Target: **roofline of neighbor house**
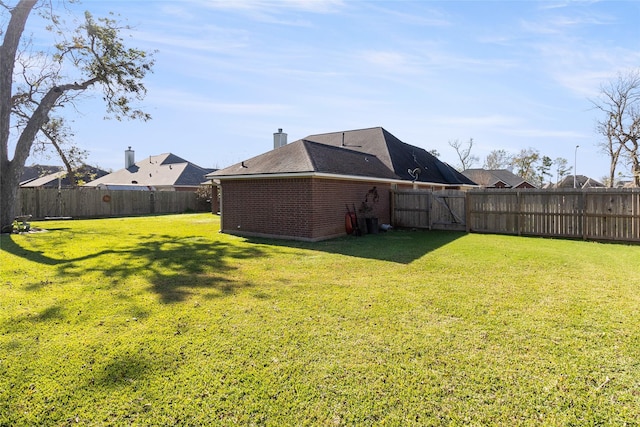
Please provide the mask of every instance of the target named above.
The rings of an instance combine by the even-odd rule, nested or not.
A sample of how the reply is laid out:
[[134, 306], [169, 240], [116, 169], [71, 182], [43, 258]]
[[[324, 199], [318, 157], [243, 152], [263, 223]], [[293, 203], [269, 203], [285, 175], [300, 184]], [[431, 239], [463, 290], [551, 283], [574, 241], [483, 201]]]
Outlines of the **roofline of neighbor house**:
[[376, 182], [394, 184], [401, 184], [405, 185], [409, 184], [423, 186], [459, 187], [462, 188], [475, 188], [480, 186], [461, 183], [457, 184], [417, 181], [410, 181], [398, 179], [389, 179], [372, 177], [348, 175], [324, 173], [312, 172], [291, 172], [289, 173], [258, 174], [246, 175], [223, 175], [212, 177], [210, 181], [219, 184], [221, 179], [226, 180], [272, 179], [291, 178], [318, 178], [357, 181]]

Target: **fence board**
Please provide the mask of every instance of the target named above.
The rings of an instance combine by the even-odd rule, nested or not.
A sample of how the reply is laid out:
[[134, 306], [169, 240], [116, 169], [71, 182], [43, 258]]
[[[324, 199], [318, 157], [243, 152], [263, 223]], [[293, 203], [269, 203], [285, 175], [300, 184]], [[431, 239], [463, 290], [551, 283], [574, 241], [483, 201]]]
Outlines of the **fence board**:
[[569, 238], [581, 238], [587, 240], [604, 240], [634, 242], [640, 242], [640, 191], [636, 189], [545, 190], [535, 189], [511, 190], [497, 189], [486, 189], [467, 192], [467, 215], [468, 231], [475, 232], [543, 236]]
[[432, 192], [431, 196], [433, 200], [430, 213], [431, 217], [431, 226], [433, 229], [452, 230], [465, 230], [466, 226], [466, 213], [465, 194], [457, 190], [442, 190]]
[[556, 237], [603, 241], [640, 242], [640, 189], [565, 189], [559, 190], [525, 189], [518, 190], [504, 189], [479, 189], [466, 192], [455, 190], [431, 191], [418, 190], [393, 191], [392, 220], [393, 226], [437, 229], [465, 229], [471, 232]]
[[195, 192], [110, 190], [88, 189], [19, 189], [19, 215], [31, 215], [35, 220], [51, 217], [94, 218], [173, 213], [181, 213], [187, 211], [196, 211], [199, 207]]
[[416, 228], [431, 228], [430, 211], [430, 199], [428, 193], [424, 191], [414, 190], [406, 190], [402, 191], [394, 191], [392, 194], [392, 224], [397, 227]]
[[427, 191], [423, 190], [397, 190], [392, 192], [392, 224], [396, 227], [453, 230], [465, 230], [465, 198], [464, 193], [456, 190]]

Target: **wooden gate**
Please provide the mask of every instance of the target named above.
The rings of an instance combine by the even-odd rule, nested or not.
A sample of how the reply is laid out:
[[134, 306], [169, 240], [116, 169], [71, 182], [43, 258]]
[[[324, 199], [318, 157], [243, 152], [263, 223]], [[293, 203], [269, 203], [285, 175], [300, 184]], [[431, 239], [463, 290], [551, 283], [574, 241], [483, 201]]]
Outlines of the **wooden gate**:
[[465, 193], [458, 190], [427, 191], [421, 190], [397, 190], [392, 192], [392, 223], [393, 227], [435, 229], [464, 231], [466, 227], [465, 216]]
[[466, 213], [465, 192], [457, 190], [442, 190], [432, 192], [431, 195], [433, 201], [431, 204], [431, 229], [466, 231]]

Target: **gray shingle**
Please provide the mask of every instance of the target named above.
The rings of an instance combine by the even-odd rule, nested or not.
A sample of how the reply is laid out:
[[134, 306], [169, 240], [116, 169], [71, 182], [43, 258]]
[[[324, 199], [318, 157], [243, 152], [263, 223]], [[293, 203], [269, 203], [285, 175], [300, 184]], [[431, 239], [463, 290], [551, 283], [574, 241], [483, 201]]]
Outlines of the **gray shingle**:
[[[208, 175], [212, 178], [223, 176], [237, 176], [311, 172], [390, 179], [461, 185], [461, 184], [474, 185], [469, 179], [421, 148], [404, 143], [381, 127], [312, 135], [303, 139], [265, 153]], [[409, 171], [414, 171], [419, 170], [416, 178], [412, 177]]]

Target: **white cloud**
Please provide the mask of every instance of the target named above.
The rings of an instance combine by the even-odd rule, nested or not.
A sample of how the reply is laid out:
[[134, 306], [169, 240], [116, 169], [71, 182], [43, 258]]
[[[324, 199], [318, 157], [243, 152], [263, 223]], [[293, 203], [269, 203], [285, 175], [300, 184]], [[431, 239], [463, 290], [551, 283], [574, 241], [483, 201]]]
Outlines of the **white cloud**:
[[514, 126], [520, 123], [520, 119], [513, 117], [495, 114], [494, 115], [478, 116], [433, 116], [428, 120], [435, 124], [449, 126], [453, 128], [468, 127], [486, 127], [490, 128], [501, 127], [507, 127]]
[[213, 113], [219, 113], [236, 115], [263, 114], [267, 113], [272, 114], [277, 114], [292, 113], [293, 109], [290, 105], [275, 103], [239, 103], [219, 102], [193, 93], [168, 89], [156, 89], [147, 97], [147, 101], [155, 105], [167, 107], [174, 109], [183, 110], [192, 114]]
[[335, 13], [343, 9], [346, 4], [341, 0], [235, 0], [231, 1], [227, 0], [193, 0], [206, 8], [239, 13], [244, 15], [255, 21], [282, 25], [306, 27], [311, 25], [309, 21], [296, 17], [289, 16], [283, 17], [287, 12], [299, 12], [317, 14], [326, 14]]
[[[436, 27], [442, 27], [451, 26], [452, 24], [447, 15], [438, 9], [432, 8], [421, 9], [419, 13], [413, 12], [405, 12], [387, 7], [381, 7], [375, 2], [365, 4], [371, 9], [378, 13], [381, 13], [387, 16], [391, 20], [396, 21], [404, 25], [414, 25]], [[397, 3], [393, 5], [397, 8]]]

